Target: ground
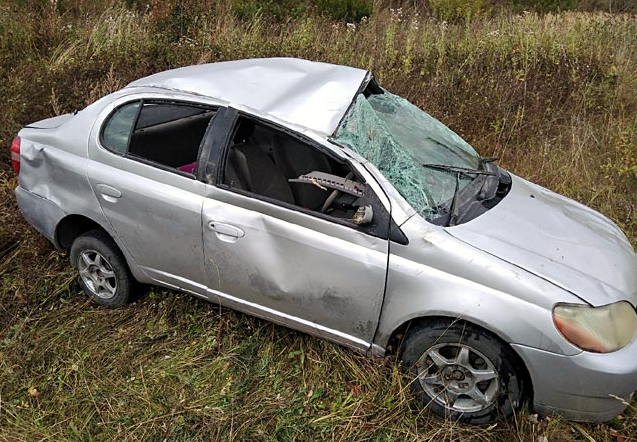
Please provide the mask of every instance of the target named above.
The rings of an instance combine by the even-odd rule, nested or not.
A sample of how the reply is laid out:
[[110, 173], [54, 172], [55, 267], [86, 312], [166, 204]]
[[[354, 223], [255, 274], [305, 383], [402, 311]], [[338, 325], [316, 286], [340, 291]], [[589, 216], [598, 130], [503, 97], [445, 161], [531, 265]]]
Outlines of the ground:
[[483, 156], [499, 157], [503, 167], [597, 209], [617, 222], [635, 246], [637, 242], [637, 214], [634, 195], [637, 188], [637, 95], [637, 17], [600, 12], [547, 14], [511, 10], [487, 12], [468, 17], [430, 15], [418, 9], [390, 9], [377, 3], [370, 16], [349, 24], [309, 9], [288, 17], [271, 17], [256, 10], [232, 9], [236, 2], [222, 0], [202, 2], [156, 1], [147, 6], [134, 2], [40, 2], [0, 0], [0, 95], [3, 104], [0, 116], [0, 274], [0, 440], [494, 440], [498, 441], [637, 440], [637, 402], [633, 402], [624, 414], [609, 424], [577, 424], [554, 417], [537, 417], [525, 407], [510, 421], [487, 427], [470, 427], [443, 421], [410, 406], [408, 388], [393, 359], [366, 359], [342, 347], [171, 291], [152, 287], [139, 289], [136, 301], [124, 309], [108, 310], [95, 306], [81, 293], [65, 254], [55, 249], [20, 218], [12, 191], [17, 182], [9, 165], [9, 144], [21, 126], [35, 120], [77, 109], [143, 75], [182, 65], [259, 56], [293, 56], [372, 69], [385, 87], [413, 101], [468, 139]]

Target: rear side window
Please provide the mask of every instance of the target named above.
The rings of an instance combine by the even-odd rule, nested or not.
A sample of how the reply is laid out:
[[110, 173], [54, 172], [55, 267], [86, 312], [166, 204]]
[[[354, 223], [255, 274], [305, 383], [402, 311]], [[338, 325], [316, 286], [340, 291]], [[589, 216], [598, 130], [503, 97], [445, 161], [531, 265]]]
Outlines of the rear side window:
[[143, 100], [145, 101], [126, 104], [116, 110], [105, 124], [102, 135], [102, 142], [105, 147], [117, 153], [124, 154], [128, 157], [139, 159], [161, 166], [192, 174], [196, 173], [199, 148], [207, 127], [217, 110], [192, 104]]
[[158, 164], [190, 173], [195, 173], [199, 148], [207, 127], [215, 112], [211, 109], [202, 107], [181, 104], [144, 102], [133, 133], [128, 151], [128, 155], [151, 161]]
[[102, 134], [102, 142], [105, 147], [117, 153], [123, 154], [126, 152], [129, 140], [135, 120], [137, 116], [140, 103], [138, 100], [137, 102], [127, 103], [119, 108], [111, 115], [104, 128]]

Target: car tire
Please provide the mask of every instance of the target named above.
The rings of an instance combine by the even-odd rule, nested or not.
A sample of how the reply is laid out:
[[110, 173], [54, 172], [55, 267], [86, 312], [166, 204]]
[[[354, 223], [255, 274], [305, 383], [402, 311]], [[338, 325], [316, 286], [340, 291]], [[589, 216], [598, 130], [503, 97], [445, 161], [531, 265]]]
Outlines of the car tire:
[[409, 377], [411, 388], [420, 402], [440, 417], [471, 424], [483, 424], [496, 422], [510, 417], [523, 401], [524, 396], [525, 372], [512, 350], [505, 343], [484, 329], [464, 321], [438, 320], [422, 324], [407, 335], [401, 347], [401, 360], [403, 369]]
[[76, 238], [70, 249], [70, 256], [71, 264], [79, 271], [79, 283], [87, 295], [100, 305], [110, 308], [116, 308], [124, 305], [128, 302], [134, 280], [123, 255], [111, 237], [102, 230], [91, 230]]

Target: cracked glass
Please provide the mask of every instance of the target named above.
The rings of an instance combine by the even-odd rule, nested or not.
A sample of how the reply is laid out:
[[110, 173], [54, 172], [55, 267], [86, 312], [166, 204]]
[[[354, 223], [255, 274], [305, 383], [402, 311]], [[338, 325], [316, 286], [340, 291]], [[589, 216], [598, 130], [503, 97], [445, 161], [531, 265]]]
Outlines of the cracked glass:
[[347, 146], [372, 163], [382, 172], [385, 177], [418, 213], [430, 220], [447, 212], [456, 189], [456, 180], [458, 180], [458, 190], [462, 190], [474, 177], [425, 167], [422, 164], [432, 164], [474, 169], [480, 169], [480, 157], [472, 147], [449, 128], [405, 99], [383, 90], [381, 94], [376, 94], [366, 97], [360, 93], [332, 138], [335, 143]]

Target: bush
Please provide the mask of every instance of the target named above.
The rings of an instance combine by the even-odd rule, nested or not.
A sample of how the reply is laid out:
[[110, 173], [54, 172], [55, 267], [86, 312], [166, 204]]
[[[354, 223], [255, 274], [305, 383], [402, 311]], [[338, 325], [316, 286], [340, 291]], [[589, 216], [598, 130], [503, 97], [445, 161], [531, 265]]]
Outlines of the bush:
[[514, 5], [518, 10], [527, 9], [531, 9], [538, 12], [555, 12], [569, 10], [577, 8], [580, 2], [579, 0], [514, 0]]
[[280, 20], [288, 18], [297, 19], [304, 15], [312, 8], [320, 15], [325, 15], [337, 20], [343, 20], [351, 22], [358, 21], [364, 17], [368, 17], [372, 14], [373, 8], [373, 0], [232, 0], [232, 8], [236, 16], [241, 19], [247, 20], [251, 19], [256, 15], [264, 15], [276, 18]]
[[344, 20], [350, 22], [359, 21], [364, 17], [368, 17], [372, 14], [373, 6], [373, 0], [315, 0], [313, 1], [319, 12], [328, 15], [337, 20]]
[[473, 17], [486, 11], [489, 6], [486, 0], [429, 0], [429, 5], [430, 9], [437, 18], [448, 21], [456, 21], [469, 20]]
[[241, 19], [248, 20], [259, 14], [277, 18], [281, 20], [288, 18], [298, 18], [304, 14], [307, 9], [307, 2], [302, 0], [232, 0], [232, 8], [236, 16]]

